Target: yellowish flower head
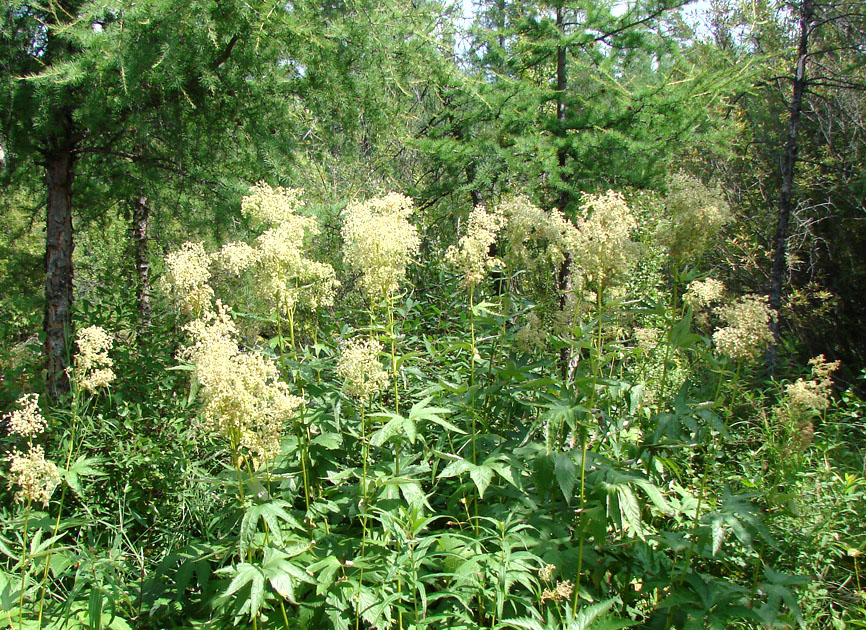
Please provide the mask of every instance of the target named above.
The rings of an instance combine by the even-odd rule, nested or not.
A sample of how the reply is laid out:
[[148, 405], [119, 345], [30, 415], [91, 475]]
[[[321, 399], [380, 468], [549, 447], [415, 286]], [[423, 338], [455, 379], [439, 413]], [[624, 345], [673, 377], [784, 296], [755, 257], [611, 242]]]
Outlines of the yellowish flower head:
[[238, 276], [244, 271], [256, 263], [259, 259], [260, 253], [248, 244], [241, 241], [226, 243], [212, 259], [221, 268], [233, 275]]
[[[254, 247], [242, 242], [228, 243], [214, 257], [214, 262], [230, 274], [238, 275], [246, 270], [251, 270], [254, 278], [253, 287], [264, 300], [278, 306], [282, 313], [294, 312], [300, 305], [314, 310], [331, 304], [339, 284], [332, 266], [310, 259], [306, 253], [308, 240], [320, 232], [315, 218], [289, 213], [287, 208], [293, 204], [288, 204], [283, 212], [270, 212], [268, 221], [273, 225], [256, 239]], [[258, 195], [259, 206], [273, 209], [278, 200], [271, 197]]]
[[16, 502], [38, 502], [46, 506], [48, 505], [51, 495], [61, 480], [55, 464], [45, 459], [43, 447], [39, 445], [33, 445], [26, 454], [14, 449], [7, 457], [7, 461], [11, 464], [8, 479], [8, 486], [10, 490], [18, 486], [14, 496]]
[[171, 288], [174, 295], [183, 305], [188, 312], [198, 314], [210, 309], [214, 293], [208, 283], [210, 279], [210, 258], [201, 243], [187, 242], [182, 245], [180, 249], [167, 255], [166, 260], [167, 272], [166, 279]]
[[193, 321], [185, 327], [194, 344], [184, 351], [184, 356], [192, 361], [204, 399], [204, 425], [231, 442], [239, 449], [266, 460], [275, 457], [279, 452], [283, 425], [303, 403], [303, 399], [291, 394], [287, 384], [279, 380], [279, 373], [273, 361], [256, 352], [242, 351], [235, 340], [236, 328], [226, 308], [218, 303], [217, 313], [208, 313], [204, 318]]
[[712, 278], [708, 278], [703, 281], [694, 281], [689, 284], [686, 291], [683, 296], [683, 301], [695, 311], [707, 308], [722, 300], [726, 290], [723, 283]]
[[420, 243], [416, 228], [408, 220], [414, 209], [412, 200], [398, 193], [393, 192], [362, 202], [353, 202], [348, 205], [343, 214], [342, 234], [344, 243], [344, 258], [349, 267], [361, 274], [359, 282], [366, 295], [374, 299], [385, 298], [397, 291], [401, 282], [404, 278], [409, 261], [417, 254]]
[[113, 338], [102, 328], [98, 326], [90, 326], [79, 330], [77, 337], [78, 352], [75, 357], [75, 363], [72, 373], [73, 380], [80, 389], [92, 392], [108, 385], [116, 378], [112, 369], [113, 361], [107, 354], [113, 345]]
[[19, 409], [3, 415], [2, 419], [7, 421], [9, 433], [18, 435], [27, 438], [31, 438], [43, 432], [46, 426], [46, 422], [40, 411], [38, 404], [38, 395], [33, 393], [22, 396], [17, 402]]
[[623, 280], [640, 255], [640, 245], [630, 239], [631, 232], [637, 228], [637, 223], [622, 194], [614, 191], [609, 191], [604, 194], [584, 194], [581, 206], [583, 217], [578, 220], [577, 228], [579, 233], [572, 251], [587, 278], [599, 286], [610, 287]]
[[789, 403], [798, 412], [812, 411], [818, 413], [825, 410], [829, 407], [832, 388], [832, 373], [839, 368], [840, 361], [827, 362], [823, 354], [808, 361], [813, 371], [811, 380], [798, 379], [795, 383], [787, 385], [786, 392]]
[[537, 314], [532, 312], [527, 315], [525, 325], [518, 330], [515, 337], [515, 341], [518, 347], [521, 351], [526, 353], [541, 352], [545, 350], [547, 346], [548, 336], [541, 319]]
[[672, 176], [669, 181], [669, 193], [666, 198], [666, 217], [659, 227], [657, 236], [661, 243], [667, 247], [672, 257], [677, 260], [684, 260], [689, 257], [697, 258], [703, 253], [721, 229], [731, 219], [732, 214], [721, 189], [717, 187], [713, 189], [707, 187], [698, 179], [683, 173], [679, 173]]
[[466, 234], [460, 238], [457, 246], [451, 246], [446, 253], [445, 261], [461, 274], [467, 287], [473, 287], [482, 281], [489, 271], [501, 265], [501, 261], [489, 255], [490, 246], [495, 242], [498, 233], [506, 224], [505, 216], [499, 207], [489, 213], [483, 205], [478, 205], [469, 215]]
[[714, 343], [721, 354], [725, 355], [736, 361], [752, 362], [758, 359], [761, 353], [774, 340], [770, 325], [773, 315], [765, 296], [746, 295], [730, 306], [719, 308], [717, 312], [729, 325], [716, 331], [713, 336]]
[[303, 190], [281, 187], [273, 188], [265, 182], [260, 182], [251, 189], [251, 193], [243, 198], [241, 207], [242, 213], [263, 223], [276, 224], [291, 220], [299, 209], [304, 205], [302, 199]]
[[347, 341], [343, 346], [337, 365], [337, 375], [344, 380], [343, 391], [363, 404], [379, 392], [386, 388], [388, 383], [388, 375], [378, 358], [382, 350], [382, 344], [378, 340], [354, 338]]
[[634, 330], [634, 335], [638, 345], [638, 347], [646, 353], [650, 353], [657, 347], [659, 339], [659, 330], [655, 328], [650, 328], [636, 327]]
[[557, 268], [565, 259], [566, 253], [574, 251], [578, 237], [576, 228], [560, 211], [555, 209], [548, 213], [536, 206], [525, 196], [520, 195], [504, 200], [497, 210], [506, 217], [507, 224], [506, 233], [507, 248], [506, 261], [511, 268], [523, 267], [529, 270], [535, 269], [540, 265], [551, 265]]

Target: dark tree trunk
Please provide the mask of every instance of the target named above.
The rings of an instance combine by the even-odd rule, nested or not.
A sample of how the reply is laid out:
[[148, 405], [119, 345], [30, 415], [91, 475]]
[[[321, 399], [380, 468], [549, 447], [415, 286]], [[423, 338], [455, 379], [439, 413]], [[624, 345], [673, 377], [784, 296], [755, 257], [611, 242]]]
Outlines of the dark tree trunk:
[[138, 310], [144, 325], [149, 326], [151, 322], [150, 285], [149, 276], [148, 239], [148, 228], [150, 209], [147, 198], [141, 194], [134, 203], [130, 233], [134, 246], [134, 256], [138, 287], [137, 298]]
[[71, 195], [73, 156], [71, 146], [58, 147], [45, 153], [47, 199], [46, 242], [46, 284], [44, 330], [46, 335], [45, 348], [47, 373], [46, 386], [49, 397], [55, 402], [69, 392], [70, 385], [67, 372], [69, 352], [67, 345], [71, 322], [71, 309], [73, 298], [73, 267], [72, 262], [73, 244]]
[[780, 339], [781, 307], [786, 266], [788, 233], [790, 217], [793, 206], [793, 184], [798, 148], [798, 135], [806, 81], [806, 67], [809, 39], [814, 13], [814, 0], [802, 0], [800, 7], [799, 26], [800, 32], [797, 61], [789, 110], [789, 116], [782, 167], [782, 181], [779, 202], [778, 222], [774, 240], [774, 252], [769, 300], [769, 305], [776, 316], [771, 324], [774, 340], [767, 354], [768, 367], [772, 374], [777, 368], [778, 353], [777, 347]]

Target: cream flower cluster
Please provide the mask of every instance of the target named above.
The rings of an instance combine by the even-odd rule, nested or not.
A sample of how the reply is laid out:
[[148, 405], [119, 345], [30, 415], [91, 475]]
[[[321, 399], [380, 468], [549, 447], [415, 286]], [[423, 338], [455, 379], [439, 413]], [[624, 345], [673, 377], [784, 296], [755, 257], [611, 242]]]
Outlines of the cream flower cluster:
[[9, 433], [19, 435], [26, 438], [31, 438], [43, 432], [46, 426], [46, 422], [40, 411], [38, 404], [38, 395], [34, 393], [22, 396], [17, 402], [19, 409], [15, 410], [1, 416], [7, 423]]
[[659, 341], [659, 330], [656, 328], [650, 328], [636, 327], [634, 330], [634, 336], [637, 342], [639, 348], [649, 355], [657, 346]]
[[14, 495], [15, 501], [23, 503], [40, 502], [46, 507], [54, 490], [60, 482], [60, 476], [54, 463], [45, 459], [44, 450], [40, 445], [33, 445], [25, 454], [15, 448], [7, 457], [10, 467], [8, 482], [9, 489], [18, 488]]
[[273, 188], [265, 182], [260, 182], [253, 187], [250, 194], [242, 199], [241, 209], [242, 213], [264, 223], [277, 224], [292, 220], [296, 215], [297, 210], [303, 205], [302, 198], [302, 190], [296, 189], [279, 187]]
[[31, 443], [27, 452], [21, 452], [16, 448], [5, 457], [10, 464], [8, 478], [8, 489], [18, 488], [14, 495], [17, 502], [40, 502], [47, 505], [53, 491], [60, 481], [60, 476], [54, 463], [45, 459], [43, 447], [38, 445], [32, 445], [32, 438], [40, 434], [45, 430], [46, 422], [38, 408], [38, 394], [28, 394], [20, 398], [17, 402], [19, 409], [5, 414], [1, 418], [7, 422], [9, 433], [18, 435], [25, 438]]
[[687, 256], [696, 257], [700, 256], [725, 224], [731, 219], [732, 214], [721, 190], [708, 188], [698, 179], [682, 173], [672, 175], [669, 181], [669, 193], [666, 198], [667, 219], [659, 226], [657, 236], [660, 242], [667, 247], [672, 257], [677, 260], [684, 260]]
[[279, 380], [279, 373], [274, 362], [259, 353], [241, 350], [235, 339], [237, 332], [226, 307], [217, 302], [217, 312], [211, 312], [187, 325], [185, 329], [195, 343], [184, 351], [184, 356], [194, 364], [196, 378], [200, 384], [205, 402], [204, 411], [205, 427], [228, 439], [234, 447], [264, 459], [271, 459], [279, 453], [283, 424], [303, 403], [303, 399], [291, 394], [287, 384]]
[[113, 339], [103, 328], [93, 325], [78, 331], [77, 342], [78, 352], [75, 357], [74, 367], [72, 371], [73, 380], [80, 389], [93, 392], [100, 388], [108, 386], [115, 378], [115, 374], [112, 369], [113, 361], [107, 354], [113, 345]]
[[708, 278], [703, 281], [695, 280], [689, 284], [686, 291], [683, 295], [683, 301], [695, 311], [708, 308], [714, 304], [721, 301], [724, 296], [726, 289], [724, 283], [712, 278]]
[[213, 311], [214, 292], [209, 284], [212, 266], [236, 277], [249, 270], [253, 273], [252, 286], [262, 299], [277, 306], [285, 313], [294, 312], [299, 305], [313, 310], [332, 304], [338, 283], [332, 266], [310, 259], [306, 253], [308, 240], [320, 232], [316, 219], [295, 213], [302, 207], [301, 191], [294, 189], [273, 188], [260, 182], [242, 202], [242, 212], [271, 226], [258, 237], [253, 245], [240, 241], [228, 243], [212, 255], [208, 255], [201, 243], [185, 243], [177, 252], [167, 255], [168, 281], [188, 312], [197, 316]]
[[558, 267], [565, 259], [566, 254], [575, 251], [578, 235], [575, 227], [560, 211], [555, 209], [548, 213], [533, 204], [527, 197], [521, 195], [507, 199], [501, 203], [498, 209], [506, 218], [507, 224], [505, 235], [507, 243], [506, 261], [511, 268], [523, 267], [530, 270], [536, 269], [539, 263], [548, 263]]
[[409, 261], [417, 254], [420, 242], [416, 229], [408, 220], [415, 208], [412, 200], [398, 193], [392, 192], [384, 196], [376, 197], [365, 202], [351, 202], [343, 212], [342, 236], [344, 243], [344, 258], [350, 268], [361, 274], [359, 282], [366, 295], [374, 299], [385, 298], [396, 291], [404, 278]]
[[787, 385], [786, 392], [790, 405], [799, 411], [810, 411], [819, 413], [827, 409], [830, 403], [830, 397], [832, 386], [832, 373], [838, 369], [840, 361], [827, 362], [823, 354], [808, 361], [813, 371], [811, 380], [798, 379], [795, 383]]
[[337, 365], [337, 375], [344, 380], [343, 390], [349, 396], [355, 398], [363, 404], [388, 385], [388, 374], [383, 368], [379, 358], [383, 346], [379, 340], [354, 338], [347, 341], [343, 346]]
[[518, 330], [515, 337], [515, 341], [519, 349], [523, 352], [529, 353], [546, 350], [548, 334], [540, 317], [535, 313], [531, 312], [526, 317], [526, 324]]
[[756, 360], [760, 354], [773, 340], [773, 335], [769, 327], [773, 316], [765, 296], [745, 295], [732, 305], [717, 309], [718, 314], [730, 325], [716, 331], [713, 335], [714, 342], [720, 353], [734, 360], [749, 362]]
[[482, 281], [489, 271], [501, 265], [501, 261], [489, 255], [490, 248], [497, 238], [497, 233], [506, 225], [506, 219], [500, 207], [488, 212], [484, 205], [477, 205], [469, 215], [466, 234], [460, 238], [457, 246], [451, 246], [446, 253], [445, 261], [460, 272], [467, 287], [473, 287]]
[[603, 194], [584, 194], [581, 206], [584, 216], [577, 221], [578, 237], [573, 250], [577, 260], [585, 275], [598, 286], [608, 287], [617, 284], [637, 261], [640, 254], [640, 245], [630, 239], [631, 232], [637, 228], [637, 223], [622, 194], [614, 191], [609, 191]]
[[210, 279], [210, 257], [201, 243], [186, 242], [177, 251], [169, 253], [166, 257], [167, 274], [166, 279], [175, 297], [183, 306], [187, 312], [196, 315], [211, 309], [211, 305], [214, 294], [213, 290], [208, 283]]

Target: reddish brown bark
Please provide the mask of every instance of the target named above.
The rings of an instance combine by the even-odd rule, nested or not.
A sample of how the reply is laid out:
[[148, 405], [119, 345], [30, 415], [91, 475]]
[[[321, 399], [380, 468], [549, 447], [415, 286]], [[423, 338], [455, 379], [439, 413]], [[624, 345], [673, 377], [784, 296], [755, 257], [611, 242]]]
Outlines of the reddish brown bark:
[[72, 260], [73, 246], [71, 189], [72, 181], [73, 153], [70, 147], [60, 147], [46, 154], [45, 162], [47, 197], [46, 236], [46, 281], [44, 329], [46, 337], [45, 343], [46, 365], [46, 389], [50, 398], [55, 402], [69, 392], [69, 379], [67, 373], [69, 351], [66, 346], [70, 331], [73, 290], [73, 269]]

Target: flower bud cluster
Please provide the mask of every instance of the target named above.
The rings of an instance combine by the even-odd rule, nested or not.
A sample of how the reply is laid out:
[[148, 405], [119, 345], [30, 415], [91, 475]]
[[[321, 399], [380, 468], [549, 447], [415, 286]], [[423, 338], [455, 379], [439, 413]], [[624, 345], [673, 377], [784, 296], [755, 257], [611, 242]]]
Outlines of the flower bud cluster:
[[787, 397], [790, 405], [799, 412], [809, 411], [819, 413], [829, 408], [832, 385], [832, 373], [837, 370], [840, 365], [839, 361], [827, 362], [823, 354], [811, 359], [809, 363], [812, 369], [812, 378], [808, 380], [801, 378], [794, 383], [787, 385], [786, 390]]
[[273, 188], [265, 182], [259, 182], [253, 188], [250, 194], [243, 198], [241, 206], [242, 213], [254, 219], [264, 223], [277, 224], [292, 220], [296, 216], [296, 212], [303, 206], [302, 196], [303, 190], [279, 187]]
[[75, 357], [74, 367], [72, 371], [72, 377], [79, 389], [94, 392], [98, 389], [109, 385], [115, 378], [115, 374], [112, 369], [113, 361], [107, 354], [113, 345], [113, 339], [103, 328], [93, 325], [79, 331], [77, 337], [78, 352]]
[[488, 212], [483, 205], [478, 205], [469, 215], [467, 230], [465, 235], [461, 237], [457, 246], [452, 246], [447, 250], [445, 261], [462, 274], [464, 283], [467, 287], [473, 287], [482, 281], [489, 271], [501, 265], [501, 261], [489, 255], [491, 245], [495, 242], [498, 233], [506, 224], [505, 217], [500, 207]]
[[19, 408], [3, 415], [2, 420], [6, 421], [9, 433], [26, 438], [29, 444], [28, 451], [23, 452], [15, 448], [5, 458], [11, 464], [8, 476], [8, 488], [11, 490], [17, 487], [14, 497], [17, 502], [38, 502], [47, 505], [53, 491], [61, 480], [55, 464], [45, 459], [43, 446], [32, 444], [32, 439], [46, 429], [46, 422], [39, 409], [37, 394], [28, 394], [21, 397], [17, 402]]
[[724, 198], [723, 192], [719, 188], [709, 189], [698, 179], [680, 172], [669, 179], [669, 192], [666, 198], [666, 219], [659, 227], [657, 234], [659, 241], [668, 248], [672, 258], [681, 261], [689, 257], [697, 258], [703, 253], [721, 229], [732, 217], [729, 205]]
[[17, 402], [19, 409], [15, 410], [3, 415], [2, 419], [6, 421], [9, 433], [18, 435], [25, 438], [31, 438], [43, 432], [46, 426], [46, 422], [41, 413], [38, 404], [38, 395], [34, 393], [22, 396]]
[[8, 479], [8, 486], [10, 490], [17, 486], [18, 488], [14, 495], [15, 501], [23, 503], [40, 502], [46, 507], [54, 490], [60, 482], [60, 476], [54, 463], [45, 459], [43, 446], [33, 444], [25, 454], [15, 448], [7, 457], [10, 467]]
[[167, 274], [166, 279], [176, 299], [180, 302], [187, 313], [196, 315], [210, 309], [214, 293], [212, 289], [208, 283], [210, 279], [210, 257], [201, 243], [186, 242], [177, 251], [169, 253], [166, 257]]
[[498, 211], [505, 216], [507, 223], [505, 234], [507, 243], [506, 262], [513, 268], [521, 267], [531, 270], [537, 269], [539, 265], [550, 264], [558, 267], [565, 259], [566, 254], [574, 251], [577, 240], [577, 229], [560, 211], [555, 209], [548, 213], [533, 204], [527, 197], [521, 195], [507, 199], [500, 204]]
[[706, 309], [719, 302], [723, 299], [726, 289], [723, 283], [712, 278], [708, 278], [703, 281], [695, 280], [689, 284], [686, 291], [683, 296], [684, 303], [689, 306], [695, 311]]
[[279, 373], [273, 361], [256, 352], [240, 350], [235, 338], [237, 331], [226, 307], [218, 302], [216, 312], [210, 312], [188, 324], [185, 329], [193, 341], [193, 345], [185, 349], [183, 356], [193, 362], [195, 376], [200, 384], [204, 399], [204, 428], [214, 431], [231, 442], [235, 448], [265, 459], [271, 459], [279, 453], [283, 423], [303, 404], [303, 399], [290, 393], [287, 384], [279, 380]]
[[717, 309], [717, 313], [730, 325], [717, 330], [713, 335], [714, 342], [720, 353], [736, 361], [752, 362], [758, 359], [761, 353], [773, 340], [773, 335], [770, 329], [773, 314], [769, 307], [766, 296], [746, 295], [731, 305]]
[[614, 191], [609, 191], [603, 194], [584, 194], [581, 206], [584, 216], [579, 219], [577, 224], [578, 238], [572, 246], [576, 260], [588, 279], [597, 286], [610, 287], [622, 281], [640, 256], [640, 245], [630, 239], [631, 232], [637, 228], [637, 223], [622, 194]]
[[397, 290], [406, 273], [406, 269], [411, 258], [417, 254], [420, 242], [416, 229], [408, 220], [415, 208], [412, 200], [398, 193], [392, 192], [384, 196], [376, 197], [365, 202], [350, 202], [343, 213], [342, 235], [344, 243], [344, 258], [349, 268], [361, 274], [359, 284], [367, 296], [373, 299], [386, 298]]
[[337, 375], [344, 380], [343, 391], [363, 404], [388, 385], [388, 374], [383, 368], [379, 358], [383, 346], [379, 340], [354, 338], [347, 341], [343, 346], [337, 365]]

